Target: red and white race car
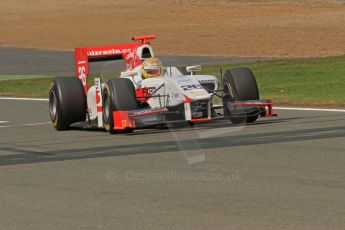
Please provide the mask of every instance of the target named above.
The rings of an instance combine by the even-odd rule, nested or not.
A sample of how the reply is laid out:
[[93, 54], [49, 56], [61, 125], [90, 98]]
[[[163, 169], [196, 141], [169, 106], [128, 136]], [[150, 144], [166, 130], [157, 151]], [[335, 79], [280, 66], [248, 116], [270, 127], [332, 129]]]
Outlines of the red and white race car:
[[[77, 78], [65, 77], [54, 78], [49, 93], [49, 106], [50, 116], [54, 127], [58, 130], [65, 130], [70, 128], [72, 124], [82, 122], [87, 127], [95, 127], [106, 130], [112, 133], [132, 131], [137, 128], [184, 121], [191, 123], [209, 121], [215, 119], [229, 119], [234, 123], [251, 123], [256, 121], [259, 116], [274, 116], [271, 99], [259, 99], [259, 92], [256, 80], [251, 70], [247, 68], [238, 68], [226, 71], [222, 77], [222, 84], [218, 83], [217, 77], [210, 75], [198, 75], [197, 72], [201, 70], [201, 66], [189, 66], [184, 70], [174, 66], [163, 67], [159, 59], [155, 57], [153, 50], [148, 40], [156, 37], [152, 35], [132, 37], [134, 44], [79, 48], [75, 48]], [[89, 87], [87, 83], [89, 74], [89, 63], [101, 61], [113, 61], [115, 60], [124, 60], [126, 64], [125, 72], [121, 72], [120, 76], [102, 83], [100, 78], [95, 78], [93, 86]], [[212, 102], [215, 97], [221, 98], [222, 104], [217, 106]], [[217, 111], [223, 109], [222, 115]]]

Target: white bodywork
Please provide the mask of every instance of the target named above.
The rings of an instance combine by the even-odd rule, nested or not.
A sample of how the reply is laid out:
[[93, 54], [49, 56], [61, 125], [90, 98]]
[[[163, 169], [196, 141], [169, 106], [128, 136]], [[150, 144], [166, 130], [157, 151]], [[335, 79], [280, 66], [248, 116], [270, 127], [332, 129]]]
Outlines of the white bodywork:
[[153, 95], [158, 97], [151, 98], [148, 102], [152, 108], [157, 108], [177, 105], [183, 103], [186, 98], [185, 96], [194, 101], [197, 100], [210, 100], [213, 94], [206, 91], [202, 85], [206, 83], [209, 84], [214, 84], [214, 90], [217, 90], [218, 88], [217, 78], [212, 75], [184, 75], [175, 67], [166, 67], [163, 72], [164, 76], [148, 78], [144, 80], [141, 76], [139, 67], [137, 70], [129, 72], [122, 72], [120, 77], [128, 78], [132, 81], [136, 89], [139, 88], [148, 88], [150, 93], [156, 92]]
[[167, 76], [154, 78], [144, 79], [141, 83], [141, 87], [145, 87], [148, 88], [150, 93], [154, 93], [154, 97], [149, 99], [148, 104], [153, 108], [157, 108], [169, 106], [175, 106], [182, 103], [186, 100], [190, 99], [194, 101], [197, 100], [210, 100], [212, 95], [205, 90], [194, 76], [187, 76], [181, 75], [179, 76]]
[[[102, 95], [102, 89], [104, 88], [104, 84], [101, 83], [101, 79], [99, 78], [95, 78], [94, 81], [95, 85], [89, 88], [87, 95], [88, 116], [89, 121], [90, 120], [95, 120], [99, 117], [102, 118], [103, 113], [102, 112], [102, 102], [103, 104]], [[103, 119], [99, 119], [97, 121], [97, 126], [99, 127], [103, 127]]]
[[[210, 109], [210, 104], [213, 96], [213, 92], [208, 92], [203, 85], [212, 85], [212, 90], [217, 90], [218, 86], [217, 77], [210, 75], [197, 75], [194, 73], [201, 70], [201, 66], [190, 66], [185, 69], [191, 74], [189, 75], [185, 75], [176, 67], [167, 67], [163, 68], [162, 76], [143, 79], [141, 75], [141, 70], [142, 66], [140, 65], [130, 71], [122, 72], [120, 77], [130, 79], [136, 89], [143, 88], [147, 88], [152, 97], [147, 102], [152, 109], [176, 106], [183, 104], [184, 107], [186, 120], [191, 120], [194, 115], [192, 116], [191, 102], [201, 101], [208, 106], [208, 114], [210, 119], [211, 114]], [[89, 88], [87, 96], [88, 115], [89, 120], [96, 120], [98, 117], [98, 126], [101, 127], [102, 115], [100, 111], [101, 102], [99, 100], [100, 89], [104, 89], [102, 84], [100, 88], [100, 79], [95, 79], [95, 85]], [[143, 50], [145, 49], [150, 52], [153, 57], [154, 55], [152, 49], [149, 45], [144, 45], [138, 49], [136, 54], [143, 60]], [[128, 56], [126, 58], [133, 58], [135, 57]], [[131, 66], [126, 66], [128, 70]]]

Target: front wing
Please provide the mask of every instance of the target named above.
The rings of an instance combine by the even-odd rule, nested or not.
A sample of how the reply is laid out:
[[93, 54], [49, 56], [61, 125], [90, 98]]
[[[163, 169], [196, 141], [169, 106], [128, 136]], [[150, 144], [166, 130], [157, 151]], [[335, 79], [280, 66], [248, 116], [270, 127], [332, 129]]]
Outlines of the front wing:
[[[215, 119], [227, 119], [231, 116], [218, 115], [217, 113], [209, 113], [208, 117], [196, 118], [188, 118], [185, 114], [184, 108], [186, 109], [185, 104], [181, 104], [180, 111], [175, 109], [174, 111], [167, 108], [151, 109], [144, 109], [128, 111], [113, 111], [114, 127], [115, 130], [120, 130], [140, 128], [150, 126], [183, 121], [188, 121], [192, 123], [208, 121]], [[244, 101], [228, 102], [228, 106], [232, 108], [232, 116], [246, 116], [246, 111], [251, 110], [255, 111], [255, 114], [250, 115], [260, 115], [265, 117], [276, 116], [278, 115], [273, 112], [272, 103], [271, 99], [265, 99], [261, 100], [249, 101]], [[224, 106], [212, 106], [211, 110], [220, 109]]]

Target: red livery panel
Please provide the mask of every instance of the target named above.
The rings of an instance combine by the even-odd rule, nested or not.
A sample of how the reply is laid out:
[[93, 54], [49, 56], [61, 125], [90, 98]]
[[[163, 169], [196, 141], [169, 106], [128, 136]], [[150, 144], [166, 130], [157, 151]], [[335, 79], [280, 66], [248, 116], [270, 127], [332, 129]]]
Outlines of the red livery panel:
[[136, 49], [142, 45], [149, 44], [148, 39], [153, 39], [156, 37], [153, 35], [144, 35], [131, 38], [134, 41], [141, 41], [140, 43], [136, 43], [119, 45], [103, 46], [91, 47], [75, 48], [76, 71], [76, 75], [81, 81], [84, 87], [85, 94], [87, 94], [88, 88], [87, 81], [89, 73], [89, 63], [92, 62], [108, 60], [119, 60], [124, 59], [126, 63], [126, 70], [131, 70], [138, 66], [142, 64], [142, 62], [136, 54]]

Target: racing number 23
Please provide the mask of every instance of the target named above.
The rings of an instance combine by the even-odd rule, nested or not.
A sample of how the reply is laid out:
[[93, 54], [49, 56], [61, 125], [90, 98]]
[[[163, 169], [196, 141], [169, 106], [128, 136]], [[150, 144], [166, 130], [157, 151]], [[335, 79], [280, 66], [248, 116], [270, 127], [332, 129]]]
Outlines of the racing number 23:
[[78, 76], [80, 80], [81, 80], [83, 85], [85, 86], [86, 84], [86, 70], [85, 66], [80, 66], [78, 67], [78, 71], [79, 75]]

